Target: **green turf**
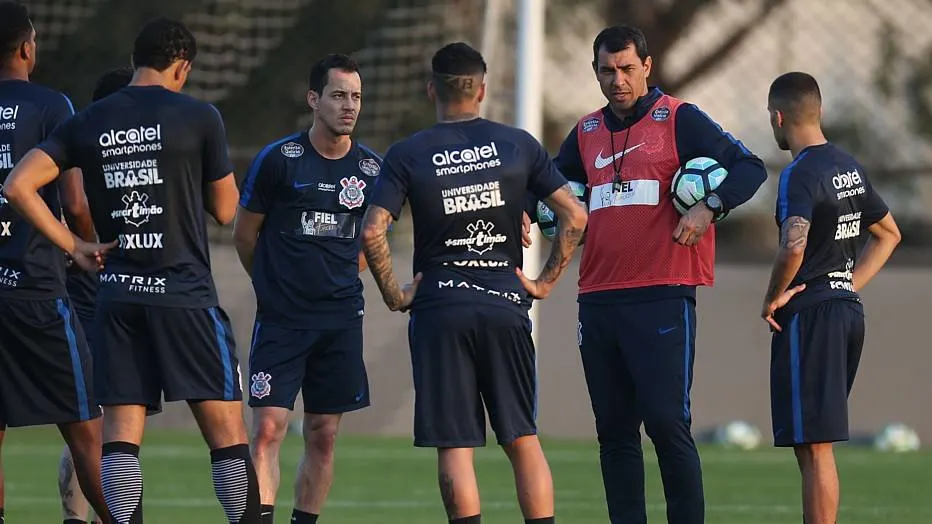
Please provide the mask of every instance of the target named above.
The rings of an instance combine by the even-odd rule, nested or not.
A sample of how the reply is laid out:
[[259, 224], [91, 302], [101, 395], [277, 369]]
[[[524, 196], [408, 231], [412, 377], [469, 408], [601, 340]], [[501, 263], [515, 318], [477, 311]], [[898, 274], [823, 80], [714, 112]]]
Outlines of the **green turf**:
[[[446, 522], [435, 485], [434, 452], [412, 448], [407, 439], [341, 437], [338, 448], [336, 480], [321, 524], [437, 524]], [[784, 523], [800, 523], [798, 474], [790, 451], [769, 449], [747, 452], [702, 448], [709, 524]], [[932, 522], [932, 498], [928, 494], [932, 454], [883, 454], [866, 449], [846, 447], [837, 450], [843, 490], [840, 522], [899, 524]], [[142, 455], [145, 478], [145, 519], [150, 524], [226, 522], [212, 492], [207, 451], [198, 436], [191, 432], [149, 432]], [[60, 523], [56, 482], [60, 442], [54, 432], [42, 429], [10, 430], [2, 451], [6, 477], [7, 523]], [[607, 523], [596, 448], [593, 443], [545, 440], [544, 445], [554, 473], [558, 522], [574, 524]], [[477, 452], [477, 466], [483, 500], [483, 523], [522, 523], [514, 496], [510, 467], [498, 448], [490, 447]], [[290, 435], [283, 449], [282, 484], [276, 522], [288, 523], [291, 504], [291, 484], [301, 447], [299, 438]], [[662, 492], [654, 456], [649, 449], [647, 466], [649, 515], [652, 522], [665, 522]]]

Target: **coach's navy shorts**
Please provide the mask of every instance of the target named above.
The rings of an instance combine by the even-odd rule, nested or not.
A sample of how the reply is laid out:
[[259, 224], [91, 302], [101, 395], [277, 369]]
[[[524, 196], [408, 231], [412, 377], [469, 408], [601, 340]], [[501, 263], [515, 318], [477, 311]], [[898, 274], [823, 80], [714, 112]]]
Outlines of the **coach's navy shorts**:
[[103, 301], [98, 304], [95, 321], [99, 341], [94, 354], [94, 365], [99, 401], [101, 405], [146, 405], [150, 413], [160, 409], [162, 394], [167, 402], [183, 400], [192, 402], [208, 400], [242, 401], [241, 379], [233, 334], [227, 315], [220, 306], [204, 309], [162, 307]]
[[861, 303], [851, 300], [828, 300], [793, 314], [775, 318], [783, 330], [773, 334], [771, 364], [771, 398], [774, 445], [779, 447], [813, 443], [844, 441], [849, 439], [847, 399], [856, 376], [865, 334], [864, 315]]
[[81, 324], [77, 319], [68, 299], [46, 300], [27, 300], [3, 298], [0, 302], [0, 426], [24, 426], [71, 423], [93, 419], [101, 414], [95, 398], [91, 359]]
[[363, 356], [363, 328], [361, 319], [350, 327], [339, 329], [297, 329], [274, 326], [257, 322], [254, 328], [252, 345], [249, 358], [250, 388], [249, 405], [253, 407], [279, 407], [293, 410], [297, 394], [301, 390], [306, 413], [337, 414], [359, 410], [370, 405], [368, 379]]
[[442, 307], [412, 313], [409, 323], [409, 336], [415, 392], [414, 445], [421, 447], [480, 447], [486, 444], [486, 422], [484, 409], [488, 411], [490, 424], [500, 445], [508, 444], [520, 437], [536, 434], [537, 385], [535, 352], [528, 318], [516, 312], [497, 308]]

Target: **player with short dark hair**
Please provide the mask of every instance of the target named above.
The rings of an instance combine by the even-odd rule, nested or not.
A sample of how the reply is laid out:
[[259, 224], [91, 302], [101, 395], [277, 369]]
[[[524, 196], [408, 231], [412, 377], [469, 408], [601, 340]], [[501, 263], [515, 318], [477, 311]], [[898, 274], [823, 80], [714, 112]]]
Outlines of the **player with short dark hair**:
[[[696, 288], [714, 283], [715, 231], [712, 222], [750, 199], [767, 177], [763, 162], [701, 110], [648, 84], [652, 63], [644, 33], [631, 26], [611, 26], [594, 38], [592, 69], [608, 104], [580, 119], [567, 136], [555, 161], [568, 179], [587, 185], [589, 220], [580, 267], [578, 341], [599, 440], [601, 465], [610, 521], [632, 523], [647, 522], [641, 424], [655, 446], [667, 504], [667, 519], [672, 524], [704, 523], [705, 507], [700, 459], [692, 434], [691, 392], [695, 354]], [[699, 156], [713, 158], [730, 173], [715, 191], [681, 217], [669, 196], [674, 175], [684, 163]]]
[[[36, 34], [26, 8], [15, 2], [1, 2], [0, 7], [0, 178], [4, 194], [0, 195], [0, 444], [6, 427], [57, 424], [75, 459], [78, 483], [101, 514], [107, 515], [100, 479], [101, 439], [100, 410], [95, 400], [90, 357], [81, 322], [77, 319], [65, 285], [65, 254], [20, 216], [13, 207], [16, 191], [11, 171], [30, 149], [46, 138], [50, 132], [73, 115], [72, 103], [64, 94], [30, 82], [29, 78], [36, 65]], [[54, 211], [53, 220], [67, 219], [78, 235], [89, 241], [97, 239], [87, 204], [83, 196], [80, 170], [62, 172], [60, 178], [34, 194], [37, 204]], [[3, 483], [0, 475], [0, 523], [3, 519]]]
[[[900, 241], [900, 232], [884, 201], [873, 187], [863, 167], [851, 155], [826, 140], [821, 128], [822, 102], [820, 88], [812, 75], [791, 71], [773, 80], [768, 97], [768, 109], [775, 140], [781, 149], [790, 151], [794, 159], [780, 174], [775, 216], [780, 232], [780, 245], [764, 300], [762, 316], [770, 325], [773, 332], [771, 350], [771, 397], [774, 443], [778, 447], [794, 447], [802, 478], [804, 523], [811, 524], [835, 524], [840, 497], [832, 443], [849, 439], [847, 399], [854, 382], [864, 342], [865, 320], [859, 293], [882, 268]], [[866, 231], [869, 238], [860, 252], [862, 234]]]
[[279, 451], [288, 429], [288, 418], [300, 390], [303, 394], [305, 451], [299, 466], [291, 523], [316, 524], [332, 483], [335, 442], [342, 414], [364, 408], [370, 405], [368, 381], [363, 355], [363, 286], [358, 273], [364, 268], [360, 242], [362, 220], [380, 171], [381, 157], [351, 138], [361, 107], [362, 89], [357, 64], [347, 55], [331, 54], [318, 61], [311, 70], [307, 101], [314, 114], [312, 128], [275, 141], [260, 151], [247, 172], [234, 229], [234, 241], [243, 267], [251, 277], [258, 300], [249, 367], [251, 378], [249, 405], [254, 409], [252, 452], [259, 479], [262, 523], [272, 523], [279, 482]]
[[[97, 273], [84, 271], [72, 263], [66, 278], [66, 287], [76, 315], [83, 328], [87, 342], [92, 354], [98, 342], [93, 334], [97, 283]], [[89, 504], [78, 486], [72, 457], [69, 448], [64, 446], [60, 460], [58, 484], [65, 524], [83, 524], [89, 511]], [[99, 79], [93, 91], [92, 102], [99, 100], [125, 87], [132, 79], [134, 72], [131, 66], [109, 70]], [[77, 177], [75, 183], [68, 187], [72, 193], [70, 197], [76, 201], [82, 199], [87, 206], [82, 177]], [[68, 226], [74, 231], [80, 230], [81, 224], [72, 223]], [[96, 513], [92, 512], [91, 522], [100, 522], [96, 518]], [[89, 212], [86, 219], [90, 220]]]
[[12, 173], [7, 195], [30, 223], [87, 269], [92, 268], [88, 258], [101, 250], [76, 239], [50, 212], [37, 193], [56, 179], [58, 170], [76, 166], [83, 169], [86, 192], [98, 234], [114, 246], [99, 277], [95, 333], [99, 340], [94, 357], [99, 402], [105, 409], [102, 473], [105, 498], [118, 522], [142, 522], [142, 479], [138, 456], [148, 407], [159, 406], [163, 391], [166, 401], [187, 401], [210, 449], [212, 477], [216, 494], [230, 523], [258, 523], [258, 486], [248, 447], [242, 409], [238, 362], [230, 322], [219, 304], [210, 266], [205, 210], [223, 225], [233, 221], [238, 196], [221, 116], [215, 107], [181, 93], [196, 55], [196, 42], [190, 31], [179, 22], [162, 18], [147, 23], [138, 34], [132, 54], [136, 71], [130, 86], [95, 103], [55, 130], [38, 148], [31, 150]]
[[[480, 522], [479, 492], [473, 464], [473, 448], [486, 445], [484, 408], [488, 410], [491, 426], [513, 466], [519, 503], [526, 522], [539, 524], [554, 523], [552, 475], [536, 434], [536, 361], [528, 312], [532, 300], [545, 298], [567, 267], [586, 225], [585, 211], [541, 144], [527, 132], [480, 118], [479, 107], [484, 98], [486, 65], [480, 53], [462, 42], [443, 46], [433, 57], [428, 93], [436, 107], [438, 123], [392, 146], [384, 160], [382, 173], [366, 218], [363, 240], [368, 265], [390, 310], [411, 311], [409, 334], [416, 397], [414, 426], [415, 446], [438, 448], [440, 493], [451, 524], [476, 524]], [[531, 282], [522, 272], [522, 217], [528, 191], [545, 200], [558, 217], [560, 226], [548, 260], [538, 279]], [[386, 230], [399, 216], [406, 200], [411, 208], [414, 232], [414, 281], [401, 288], [394, 275]]]

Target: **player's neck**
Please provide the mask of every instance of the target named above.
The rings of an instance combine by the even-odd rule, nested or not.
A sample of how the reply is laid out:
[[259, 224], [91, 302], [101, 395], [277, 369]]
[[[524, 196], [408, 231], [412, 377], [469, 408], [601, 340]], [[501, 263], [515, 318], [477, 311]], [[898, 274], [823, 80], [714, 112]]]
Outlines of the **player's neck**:
[[349, 151], [352, 145], [352, 141], [350, 135], [336, 135], [328, 130], [323, 126], [313, 125], [308, 132], [308, 137], [311, 144], [318, 153], [324, 157], [330, 159], [339, 159], [344, 157]]
[[4, 67], [0, 67], [0, 80], [14, 80], [29, 81], [29, 72], [24, 68], [12, 66], [6, 66]]
[[459, 104], [437, 105], [436, 112], [438, 122], [443, 123], [452, 123], [473, 120], [480, 117], [480, 112], [478, 104], [471, 103], [469, 104]]
[[791, 136], [786, 137], [790, 147], [790, 151], [794, 159], [798, 157], [801, 152], [808, 147], [816, 146], [825, 144], [827, 141], [821, 129], [800, 129]]
[[155, 86], [166, 87], [166, 84], [162, 74], [154, 69], [148, 68], [138, 68], [134, 73], [133, 77], [129, 85], [139, 87]]

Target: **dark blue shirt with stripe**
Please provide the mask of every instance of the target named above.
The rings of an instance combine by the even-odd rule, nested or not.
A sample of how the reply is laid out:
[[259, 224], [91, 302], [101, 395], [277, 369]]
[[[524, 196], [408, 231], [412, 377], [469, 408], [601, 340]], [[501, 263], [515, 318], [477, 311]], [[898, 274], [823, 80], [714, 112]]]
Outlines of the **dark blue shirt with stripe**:
[[800, 217], [811, 222], [802, 264], [789, 287], [805, 283], [807, 288], [795, 297], [781, 310], [781, 314], [788, 314], [826, 300], [839, 299], [859, 300], [852, 286], [852, 272], [868, 228], [886, 216], [889, 208], [872, 186], [863, 167], [849, 154], [831, 143], [806, 147], [780, 174], [775, 216], [779, 228], [791, 217]]
[[307, 132], [299, 132], [272, 143], [259, 152], [250, 166], [242, 191], [240, 205], [250, 212], [265, 215], [253, 257], [252, 278], [257, 300], [257, 323], [283, 327], [325, 329], [345, 327], [361, 320], [364, 310], [363, 286], [358, 269], [358, 258], [361, 248], [362, 220], [381, 170], [381, 157], [356, 141], [341, 159], [328, 159], [319, 154], [310, 142]]
[[[65, 253], [19, 216], [4, 197], [0, 194], [0, 295], [28, 299], [52, 299], [66, 296], [65, 281]], [[18, 80], [1, 80], [0, 85], [0, 178], [4, 183], [15, 165], [27, 152], [49, 136], [52, 131], [72, 116], [74, 111], [70, 100], [62, 93], [30, 82]], [[61, 219], [61, 207], [57, 181], [40, 189], [40, 196], [57, 217]]]
[[94, 103], [60, 126], [40, 146], [62, 170], [78, 167], [82, 170], [85, 189], [98, 235], [103, 242], [118, 240], [118, 247], [109, 252], [104, 270], [99, 275], [98, 300], [154, 306], [200, 309], [219, 305], [211, 270], [206, 223], [205, 192], [211, 184], [233, 174], [222, 117], [214, 106], [184, 94], [174, 92], [159, 86], [130, 86]]
[[[743, 143], [727, 132], [707, 114], [694, 104], [684, 103], [679, 106], [676, 112], [675, 129], [675, 140], [678, 156], [682, 162], [697, 157], [707, 157], [717, 160], [730, 174], [715, 191], [722, 201], [725, 211], [731, 211], [751, 199], [767, 178], [767, 172], [762, 160], [751, 152]], [[648, 286], [648, 287], [590, 293], [581, 296], [580, 300], [591, 302], [607, 302], [651, 300], [657, 298], [688, 296], [695, 298], [695, 286]], [[570, 180], [586, 184], [587, 176], [580, 152], [576, 125], [562, 143], [555, 161], [560, 171]], [[623, 120], [618, 118], [607, 105], [601, 109], [605, 124], [611, 132], [620, 132], [632, 126], [649, 114], [651, 108], [664, 93], [655, 87], [638, 100], [631, 115]]]
[[383, 171], [373, 202], [388, 211], [397, 221], [406, 202], [410, 205], [414, 234], [414, 273], [424, 273], [412, 306], [413, 311], [446, 306], [501, 307], [526, 317], [531, 301], [514, 270], [524, 264], [521, 242], [521, 220], [529, 192], [539, 199], [545, 199], [567, 183], [539, 141], [523, 130], [477, 117], [467, 121], [439, 123], [393, 145], [387, 153]]

